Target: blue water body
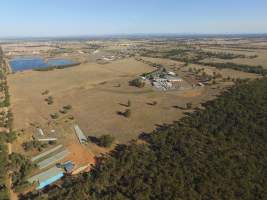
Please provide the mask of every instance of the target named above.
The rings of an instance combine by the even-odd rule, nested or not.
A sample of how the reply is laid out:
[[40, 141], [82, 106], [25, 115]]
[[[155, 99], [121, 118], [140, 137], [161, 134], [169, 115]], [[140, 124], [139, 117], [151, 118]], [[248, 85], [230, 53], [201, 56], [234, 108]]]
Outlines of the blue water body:
[[75, 64], [75, 62], [71, 60], [63, 59], [48, 59], [47, 62], [41, 57], [16, 57], [9, 61], [11, 67], [14, 72], [28, 70], [40, 68], [44, 68], [58, 66], [63, 66], [68, 65]]
[[62, 59], [49, 59], [47, 62], [48, 65], [51, 66], [63, 66], [68, 65], [75, 64], [75, 62], [70, 60]]

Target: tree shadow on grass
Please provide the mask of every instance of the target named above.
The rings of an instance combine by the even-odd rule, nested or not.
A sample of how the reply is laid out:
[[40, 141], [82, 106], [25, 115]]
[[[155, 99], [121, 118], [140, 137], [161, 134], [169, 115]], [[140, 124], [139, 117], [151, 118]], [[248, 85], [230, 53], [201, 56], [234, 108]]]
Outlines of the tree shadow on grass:
[[129, 107], [129, 105], [128, 104], [120, 103], [118, 104], [125, 107]]
[[99, 143], [99, 139], [97, 137], [93, 136], [88, 136], [89, 141], [93, 143], [98, 145]]

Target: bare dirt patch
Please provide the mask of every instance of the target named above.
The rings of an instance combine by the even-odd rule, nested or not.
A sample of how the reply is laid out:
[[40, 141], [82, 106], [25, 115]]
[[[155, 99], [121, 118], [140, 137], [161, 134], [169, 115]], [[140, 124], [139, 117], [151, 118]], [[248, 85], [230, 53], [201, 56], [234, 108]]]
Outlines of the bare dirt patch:
[[95, 156], [84, 146], [76, 142], [71, 142], [65, 146], [71, 152], [70, 155], [67, 156], [65, 160], [68, 161], [72, 161], [77, 165], [76, 168], [79, 167], [89, 164], [95, 164]]

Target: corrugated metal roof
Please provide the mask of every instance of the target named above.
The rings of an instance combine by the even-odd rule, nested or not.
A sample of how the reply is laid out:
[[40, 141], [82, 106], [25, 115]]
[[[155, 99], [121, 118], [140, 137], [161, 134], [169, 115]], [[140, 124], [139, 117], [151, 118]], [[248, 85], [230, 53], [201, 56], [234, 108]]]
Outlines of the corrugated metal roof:
[[64, 145], [59, 145], [47, 151], [40, 154], [39, 154], [31, 159], [32, 162], [36, 161], [50, 154], [51, 154], [56, 151], [62, 148], [63, 146]]
[[64, 164], [63, 165], [64, 168], [66, 172], [70, 173], [70, 171], [71, 173], [74, 168], [74, 164], [70, 161], [71, 162], [68, 162]]
[[56, 176], [52, 177], [51, 178], [46, 180], [42, 182], [40, 182], [39, 187], [38, 185], [37, 189], [42, 189], [47, 186], [61, 179], [64, 175], [65, 174], [62, 173], [58, 174]]
[[28, 179], [29, 182], [32, 183], [36, 182], [40, 184], [44, 182], [47, 182], [47, 180], [52, 179], [54, 177], [56, 177], [64, 173], [63, 169], [55, 167], [53, 167], [49, 169]]
[[54, 164], [59, 161], [63, 159], [70, 153], [68, 149], [66, 149], [58, 153], [57, 154], [50, 157], [42, 161], [37, 164], [40, 169], [43, 169], [53, 164]]
[[80, 143], [83, 144], [85, 142], [87, 142], [87, 138], [86, 137], [78, 125], [74, 125], [74, 129], [76, 134], [78, 138]]

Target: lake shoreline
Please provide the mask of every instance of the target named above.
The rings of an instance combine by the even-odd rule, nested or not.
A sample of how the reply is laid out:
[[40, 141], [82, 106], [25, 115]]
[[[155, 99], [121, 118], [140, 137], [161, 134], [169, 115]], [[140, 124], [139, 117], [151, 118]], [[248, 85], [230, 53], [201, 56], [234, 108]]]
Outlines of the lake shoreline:
[[60, 69], [78, 65], [81, 63], [79, 63], [69, 59], [57, 58], [49, 58], [49, 59], [37, 56], [36, 57], [32, 56], [34, 57], [17, 57], [13, 58], [8, 61], [7, 62], [12, 72], [16, 72], [30, 70], [41, 71], [45, 71], [55, 69]]

